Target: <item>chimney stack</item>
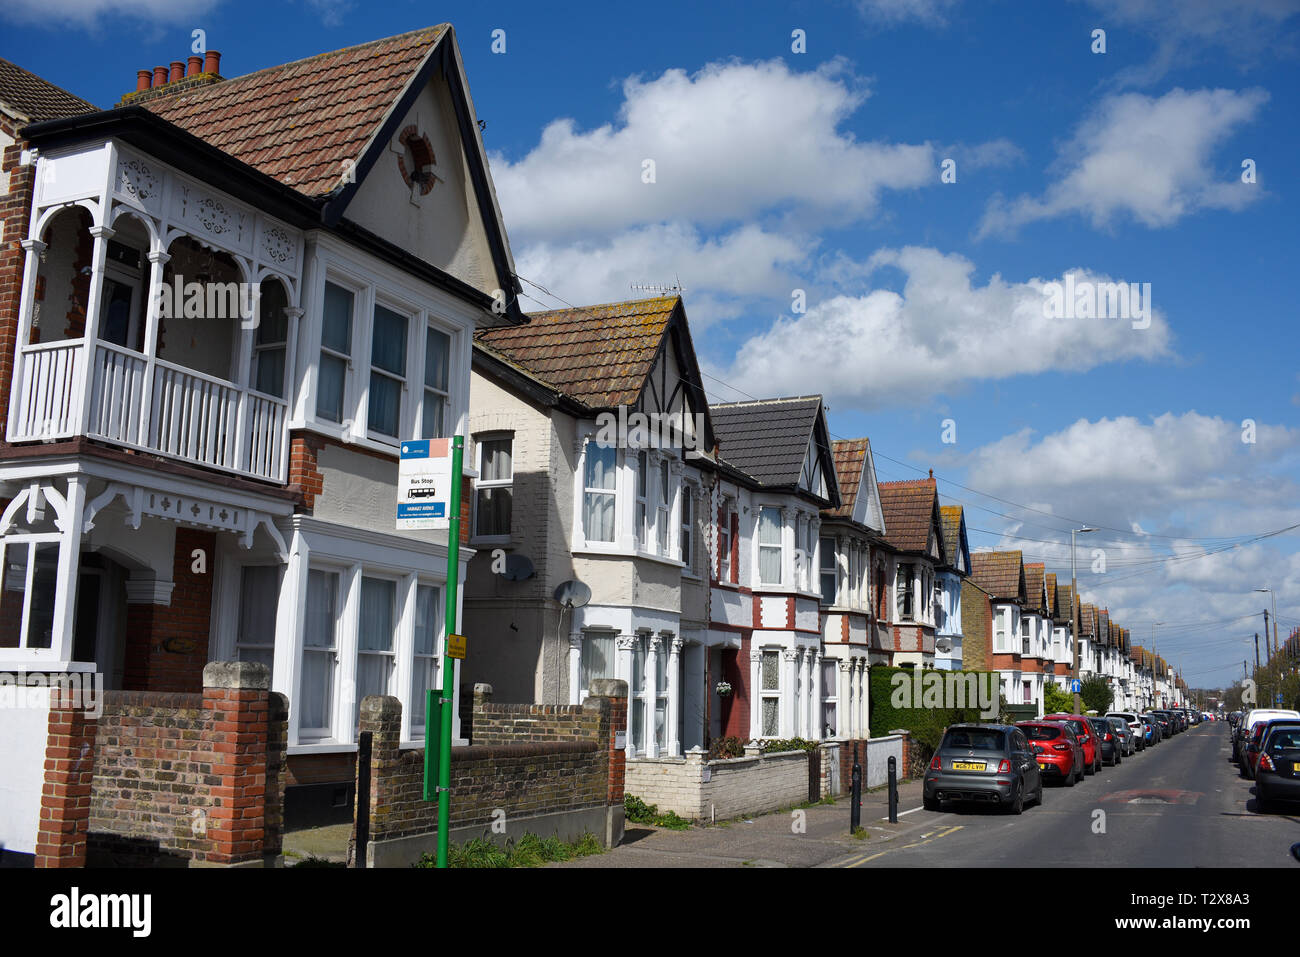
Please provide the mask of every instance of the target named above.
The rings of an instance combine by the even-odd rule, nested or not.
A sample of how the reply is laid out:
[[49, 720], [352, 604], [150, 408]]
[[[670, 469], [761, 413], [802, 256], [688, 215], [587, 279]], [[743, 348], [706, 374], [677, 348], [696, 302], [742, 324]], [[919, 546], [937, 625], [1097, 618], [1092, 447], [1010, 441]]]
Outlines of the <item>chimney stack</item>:
[[192, 55], [188, 57], [186, 77], [197, 76], [203, 72], [202, 67], [203, 57], [196, 55]]
[[137, 71], [137, 80], [135, 89], [120, 100], [117, 106], [147, 102], [157, 97], [182, 92], [221, 81], [219, 73], [221, 53], [210, 49], [205, 55], [188, 55], [186, 60], [172, 60], [168, 66], [157, 65], [152, 71], [145, 69]]
[[152, 80], [152, 72], [146, 69], [137, 71], [137, 92], [141, 92], [150, 89]]
[[204, 73], [215, 74], [219, 74], [221, 53], [214, 50], [207, 50], [204, 69]]

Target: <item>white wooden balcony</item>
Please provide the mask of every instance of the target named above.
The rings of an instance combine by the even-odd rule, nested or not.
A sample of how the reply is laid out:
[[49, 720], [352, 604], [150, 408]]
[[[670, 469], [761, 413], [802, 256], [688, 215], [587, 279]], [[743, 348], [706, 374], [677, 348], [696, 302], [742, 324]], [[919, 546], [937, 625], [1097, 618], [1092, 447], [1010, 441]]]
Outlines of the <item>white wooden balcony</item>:
[[95, 342], [89, 377], [84, 367], [86, 341], [77, 338], [21, 347], [8, 431], [9, 442], [52, 441], [81, 435], [256, 479], [285, 482], [287, 460], [286, 401], [227, 381], [102, 341]]

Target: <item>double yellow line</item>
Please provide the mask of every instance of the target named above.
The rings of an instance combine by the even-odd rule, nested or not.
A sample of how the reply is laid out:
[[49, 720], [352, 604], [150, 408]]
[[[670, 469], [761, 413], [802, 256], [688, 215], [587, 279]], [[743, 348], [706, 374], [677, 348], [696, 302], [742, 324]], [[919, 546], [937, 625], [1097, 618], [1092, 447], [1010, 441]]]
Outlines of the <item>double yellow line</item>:
[[857, 856], [836, 866], [839, 867], [857, 867], [883, 856], [893, 851], [913, 848], [927, 844], [960, 830], [965, 826], [962, 825], [953, 825], [927, 838], [896, 848], [887, 848], [874, 854]]

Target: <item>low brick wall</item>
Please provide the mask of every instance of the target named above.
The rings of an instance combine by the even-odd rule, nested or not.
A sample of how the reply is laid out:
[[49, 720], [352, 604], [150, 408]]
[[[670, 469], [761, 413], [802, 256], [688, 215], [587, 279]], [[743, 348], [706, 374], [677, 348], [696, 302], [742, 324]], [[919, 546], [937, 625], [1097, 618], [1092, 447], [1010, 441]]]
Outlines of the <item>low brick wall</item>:
[[[592, 696], [581, 706], [492, 705], [486, 685], [475, 688], [473, 721], [474, 744], [451, 750], [451, 843], [479, 837], [503, 841], [529, 833], [575, 840], [590, 831], [609, 846], [621, 839], [623, 794], [613, 750], [614, 737], [626, 725], [626, 683], [614, 682], [613, 695]], [[369, 814], [366, 859], [368, 866], [405, 866], [436, 849], [437, 802], [423, 800], [424, 748], [400, 747], [401, 704], [395, 697], [373, 696], [362, 701], [360, 731], [372, 733], [369, 805], [357, 812]], [[354, 817], [352, 854], [355, 858], [356, 821]]]
[[281, 853], [288, 708], [285, 696], [267, 691], [268, 676], [264, 666], [217, 664], [204, 669], [208, 685], [202, 694], [154, 692], [107, 692], [94, 734], [88, 817], [86, 862], [97, 866], [220, 864], [258, 864]]
[[660, 812], [671, 811], [684, 818], [699, 821], [724, 820], [744, 815], [759, 814], [806, 802], [809, 796], [809, 755], [805, 750], [762, 755], [756, 747], [747, 747], [745, 757], [707, 761], [703, 749], [693, 749], [683, 758], [637, 759], [628, 761], [626, 768], [626, 792], [658, 807]]

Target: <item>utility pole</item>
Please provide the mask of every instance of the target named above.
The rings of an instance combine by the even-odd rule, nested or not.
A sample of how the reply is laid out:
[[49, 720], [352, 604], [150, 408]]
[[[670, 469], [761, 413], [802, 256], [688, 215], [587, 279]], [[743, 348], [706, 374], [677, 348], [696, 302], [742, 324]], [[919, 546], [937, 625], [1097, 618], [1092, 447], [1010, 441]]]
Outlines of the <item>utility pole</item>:
[[[1260, 672], [1259, 647], [1259, 636], [1256, 632], [1254, 636], [1255, 646], [1255, 663], [1256, 667], [1255, 674], [1257, 678], [1261, 677]], [[1261, 703], [1257, 700], [1257, 707]], [[1257, 699], [1260, 697], [1257, 693]]]
[[[1074, 648], [1073, 677], [1076, 682], [1080, 679], [1080, 619], [1075, 552], [1075, 536], [1079, 533], [1089, 533], [1096, 530], [1085, 525], [1081, 529], [1071, 529], [1071, 565], [1072, 569], [1071, 586]], [[1082, 714], [1082, 702], [1080, 693], [1076, 691], [1074, 695], [1074, 714]]]

